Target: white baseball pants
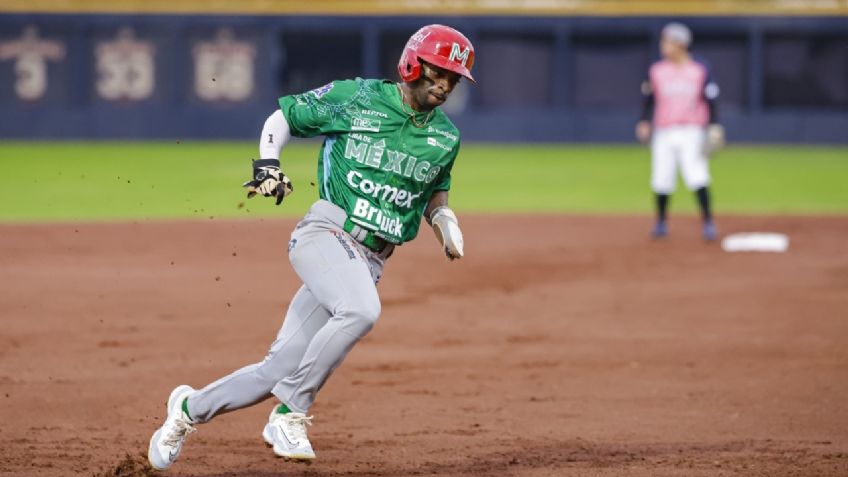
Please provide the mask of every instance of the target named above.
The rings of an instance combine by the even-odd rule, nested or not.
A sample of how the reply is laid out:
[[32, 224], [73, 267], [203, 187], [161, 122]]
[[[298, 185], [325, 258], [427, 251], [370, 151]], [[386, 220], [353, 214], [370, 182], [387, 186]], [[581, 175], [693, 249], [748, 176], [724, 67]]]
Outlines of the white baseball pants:
[[696, 125], [685, 125], [660, 128], [654, 131], [651, 147], [652, 151], [652, 164], [651, 185], [654, 192], [658, 194], [672, 194], [676, 188], [676, 173], [679, 164], [684, 182], [689, 190], [693, 191], [709, 185], [710, 181], [708, 159], [704, 153], [706, 136], [704, 128]]
[[377, 254], [358, 243], [340, 227], [345, 217], [344, 211], [327, 201], [319, 200], [294, 230], [289, 247], [289, 258], [295, 271], [304, 283], [291, 301], [284, 323], [263, 361], [247, 366], [210, 384], [189, 397], [187, 405], [194, 422], [206, 422], [216, 415], [253, 405], [274, 395], [293, 411], [306, 413], [329, 376], [342, 362], [354, 345], [372, 329], [380, 314], [381, 306], [376, 286], [390, 249]]

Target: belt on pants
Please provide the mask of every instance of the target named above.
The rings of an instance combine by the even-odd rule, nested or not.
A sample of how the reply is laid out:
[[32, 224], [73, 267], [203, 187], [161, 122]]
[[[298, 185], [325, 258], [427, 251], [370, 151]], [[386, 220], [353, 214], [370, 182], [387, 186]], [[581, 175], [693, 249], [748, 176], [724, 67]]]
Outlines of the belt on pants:
[[345, 219], [343, 226], [343, 230], [352, 236], [356, 240], [363, 245], [374, 252], [380, 254], [389, 244], [389, 242], [376, 235], [375, 233], [360, 226], [354, 223], [349, 219]]

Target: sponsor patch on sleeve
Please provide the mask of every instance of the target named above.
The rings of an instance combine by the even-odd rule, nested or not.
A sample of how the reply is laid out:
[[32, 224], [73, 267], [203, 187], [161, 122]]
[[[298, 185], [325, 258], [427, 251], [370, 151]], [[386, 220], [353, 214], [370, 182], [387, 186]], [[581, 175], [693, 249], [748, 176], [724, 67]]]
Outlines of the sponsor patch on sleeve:
[[325, 85], [315, 89], [310, 92], [315, 96], [315, 97], [319, 99], [328, 93], [333, 89], [334, 85], [332, 82]]

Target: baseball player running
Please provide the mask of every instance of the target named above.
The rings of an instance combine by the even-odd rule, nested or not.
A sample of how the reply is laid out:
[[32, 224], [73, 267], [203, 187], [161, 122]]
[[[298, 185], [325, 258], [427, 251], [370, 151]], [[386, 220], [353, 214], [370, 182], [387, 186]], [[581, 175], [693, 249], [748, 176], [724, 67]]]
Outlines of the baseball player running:
[[710, 178], [708, 163], [709, 155], [724, 144], [724, 129], [717, 123], [716, 104], [719, 88], [712, 79], [706, 63], [691, 56], [689, 52], [692, 36], [688, 27], [679, 23], [670, 23], [662, 29], [660, 48], [663, 59], [655, 63], [650, 67], [648, 80], [643, 83], [642, 92], [645, 98], [642, 117], [636, 128], [637, 139], [646, 144], [651, 139], [652, 161], [651, 185], [656, 197], [657, 220], [652, 233], [655, 238], [663, 238], [668, 234], [667, 213], [670, 196], [676, 188], [676, 169], [679, 164], [684, 181], [689, 189], [695, 192], [703, 218], [702, 235], [705, 240], [711, 241], [716, 239], [717, 232], [712, 215], [709, 190]]
[[168, 469], [177, 458], [187, 435], [219, 414], [251, 406], [274, 396], [278, 399], [261, 434], [276, 455], [289, 460], [310, 462], [316, 457], [305, 430], [313, 418], [307, 414], [321, 388], [357, 342], [371, 330], [380, 315], [381, 306], [376, 285], [395, 247], [416, 237], [423, 216], [432, 227], [449, 260], [463, 257], [463, 239], [455, 213], [448, 207], [451, 171], [460, 147], [459, 131], [440, 109], [462, 77], [474, 82], [471, 72], [475, 49], [464, 35], [448, 26], [428, 25], [416, 32], [407, 42], [398, 64], [401, 82], [367, 79], [335, 81], [310, 92], [279, 98], [279, 107], [265, 122], [260, 141], [261, 159], [253, 162], [253, 179], [245, 183], [249, 197], [259, 194], [275, 198], [278, 205], [292, 190], [291, 182], [280, 169], [279, 153], [290, 137], [325, 136], [317, 164], [321, 195], [292, 233], [288, 248], [291, 265], [304, 284], [291, 300], [283, 325], [265, 358], [197, 390], [187, 385], [177, 386], [168, 397], [166, 419], [150, 440], [148, 458], [154, 469]]

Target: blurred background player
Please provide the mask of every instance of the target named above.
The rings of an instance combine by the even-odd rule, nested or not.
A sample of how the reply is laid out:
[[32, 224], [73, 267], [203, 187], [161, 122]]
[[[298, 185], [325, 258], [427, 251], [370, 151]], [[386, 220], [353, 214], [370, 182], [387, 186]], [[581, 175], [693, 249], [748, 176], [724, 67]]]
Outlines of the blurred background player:
[[669, 23], [662, 30], [660, 48], [662, 59], [650, 66], [648, 79], [643, 83], [644, 107], [641, 119], [636, 126], [637, 139], [644, 143], [651, 141], [652, 162], [651, 185], [655, 194], [657, 219], [651, 235], [656, 238], [664, 238], [668, 233], [667, 214], [670, 198], [676, 187], [676, 171], [679, 164], [686, 187], [695, 192], [702, 216], [702, 236], [706, 241], [716, 240], [717, 232], [712, 214], [709, 189], [710, 179], [708, 160], [710, 155], [724, 144], [724, 129], [717, 122], [716, 103], [720, 88], [712, 79], [707, 63], [692, 56], [689, 51], [693, 35], [688, 27], [679, 23]]

